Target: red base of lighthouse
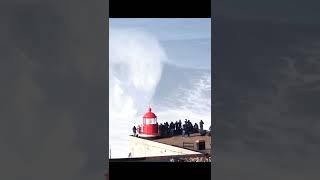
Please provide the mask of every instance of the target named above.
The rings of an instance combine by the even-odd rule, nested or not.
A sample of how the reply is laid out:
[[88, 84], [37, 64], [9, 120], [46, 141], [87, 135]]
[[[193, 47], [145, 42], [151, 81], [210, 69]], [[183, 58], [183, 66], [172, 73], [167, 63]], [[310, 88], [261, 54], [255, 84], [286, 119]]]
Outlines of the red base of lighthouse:
[[149, 138], [153, 138], [158, 137], [158, 134], [138, 134], [138, 137]]
[[152, 135], [157, 135], [158, 133], [158, 124], [144, 124], [143, 127], [143, 134]]

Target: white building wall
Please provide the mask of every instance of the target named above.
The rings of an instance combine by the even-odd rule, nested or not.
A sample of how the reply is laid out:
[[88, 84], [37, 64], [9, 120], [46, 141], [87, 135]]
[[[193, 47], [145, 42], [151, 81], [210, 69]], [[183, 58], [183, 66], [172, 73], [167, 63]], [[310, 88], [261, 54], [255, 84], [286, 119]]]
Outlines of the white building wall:
[[201, 154], [201, 153], [194, 151], [165, 144], [144, 139], [131, 136], [129, 138], [129, 151], [131, 154], [131, 158], [138, 157], [142, 157], [159, 156], [178, 155], [197, 154]]

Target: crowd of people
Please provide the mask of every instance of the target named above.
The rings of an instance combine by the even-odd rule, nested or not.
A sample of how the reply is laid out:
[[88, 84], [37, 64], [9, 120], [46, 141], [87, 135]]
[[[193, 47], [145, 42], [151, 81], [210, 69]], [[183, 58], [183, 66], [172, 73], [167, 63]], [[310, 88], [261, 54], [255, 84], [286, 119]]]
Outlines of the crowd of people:
[[198, 124], [196, 123], [193, 125], [191, 121], [186, 119], [185, 120], [183, 125], [181, 120], [174, 122], [171, 121], [170, 123], [166, 122], [162, 124], [163, 123], [160, 123], [159, 128], [159, 132], [160, 136], [165, 137], [177, 135], [188, 136], [193, 133], [199, 133], [199, 131], [203, 131], [203, 121], [201, 120], [199, 124], [200, 124], [200, 130]]
[[[206, 132], [203, 128], [204, 121], [203, 123], [202, 119], [199, 123], [199, 126], [197, 123], [193, 124], [192, 123], [190, 120], [185, 119], [185, 120], [183, 125], [181, 120], [174, 122], [171, 121], [170, 123], [166, 122], [164, 123], [160, 123], [158, 127], [159, 129], [159, 135], [163, 137], [168, 137], [176, 135], [189, 136], [193, 133], [201, 133], [199, 134], [204, 135], [206, 134]], [[140, 127], [136, 128], [134, 125], [133, 129], [133, 133], [135, 137], [137, 133], [137, 131], [140, 132]], [[211, 135], [211, 127], [210, 125], [209, 131], [209, 135]]]

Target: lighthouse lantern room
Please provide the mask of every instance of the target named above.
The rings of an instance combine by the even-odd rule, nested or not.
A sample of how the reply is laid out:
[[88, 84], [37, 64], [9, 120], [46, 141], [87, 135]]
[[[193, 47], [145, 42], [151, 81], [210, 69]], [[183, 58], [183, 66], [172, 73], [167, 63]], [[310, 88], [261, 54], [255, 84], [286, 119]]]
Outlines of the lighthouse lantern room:
[[157, 116], [153, 113], [151, 108], [149, 106], [149, 110], [143, 117], [143, 122], [142, 131], [138, 133], [140, 137], [157, 137], [159, 135], [158, 130]]

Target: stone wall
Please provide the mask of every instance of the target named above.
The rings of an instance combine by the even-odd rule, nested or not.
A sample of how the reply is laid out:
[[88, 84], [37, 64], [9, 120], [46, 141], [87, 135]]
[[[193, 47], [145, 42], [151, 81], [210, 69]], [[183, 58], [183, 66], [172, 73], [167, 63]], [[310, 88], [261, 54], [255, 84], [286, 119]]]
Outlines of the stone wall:
[[130, 136], [129, 139], [129, 151], [131, 155], [131, 157], [142, 157], [161, 156], [179, 155], [198, 154], [202, 154], [200, 153], [195, 151], [189, 150], [182, 148], [169, 145], [157, 142], [151, 141], [153, 140], [148, 140], [136, 137]]

